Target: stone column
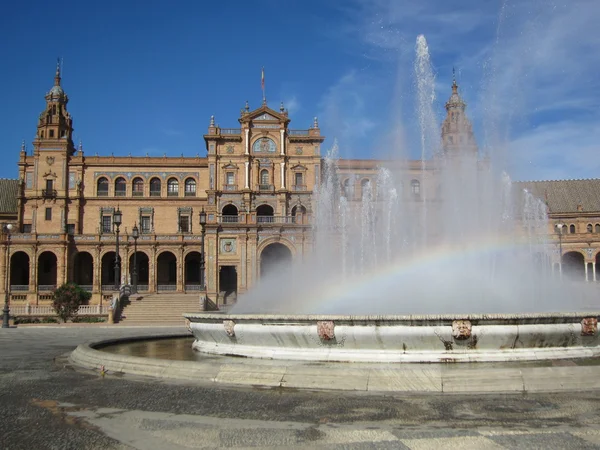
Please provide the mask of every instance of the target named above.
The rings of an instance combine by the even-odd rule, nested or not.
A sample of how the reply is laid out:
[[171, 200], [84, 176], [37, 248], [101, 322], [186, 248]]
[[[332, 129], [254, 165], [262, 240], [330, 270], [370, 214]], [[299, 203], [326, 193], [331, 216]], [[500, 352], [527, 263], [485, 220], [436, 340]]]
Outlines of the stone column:
[[285, 189], [285, 162], [281, 162], [280, 164], [281, 168], [281, 189]]
[[177, 267], [177, 291], [182, 293], [185, 289], [184, 268], [184, 256], [183, 258], [184, 249], [181, 245], [178, 250]]
[[280, 145], [281, 153], [280, 151], [281, 156], [284, 156], [285, 154], [285, 140], [284, 135], [285, 131], [286, 130], [282, 129], [280, 131]]
[[589, 281], [588, 270], [588, 263], [586, 262], [584, 262], [585, 279], [586, 283], [587, 282]]
[[247, 127], [245, 130], [245, 155], [249, 155], [249, 130]]
[[156, 245], [152, 245], [151, 250], [151, 255], [149, 261], [149, 270], [148, 291], [154, 294], [156, 291]]
[[596, 279], [596, 272], [595, 268], [596, 264], [595, 262], [592, 262], [592, 268], [593, 280], [594, 282], [598, 281]]
[[101, 266], [102, 262], [100, 256], [100, 250], [99, 246], [96, 246], [94, 252], [93, 278], [92, 283], [92, 288], [93, 292], [99, 292], [101, 283]]
[[249, 166], [250, 162], [249, 161], [245, 161], [245, 189], [249, 189]]

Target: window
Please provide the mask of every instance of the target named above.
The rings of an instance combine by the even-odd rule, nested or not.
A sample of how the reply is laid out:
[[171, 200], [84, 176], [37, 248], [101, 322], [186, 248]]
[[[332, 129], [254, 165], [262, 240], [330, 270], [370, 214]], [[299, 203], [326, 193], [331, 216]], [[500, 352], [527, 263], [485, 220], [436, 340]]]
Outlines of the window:
[[302, 186], [303, 184], [303, 174], [299, 172], [297, 172], [294, 174], [295, 178], [295, 185], [298, 186]]
[[109, 186], [108, 179], [104, 177], [101, 177], [97, 182], [97, 196], [108, 196]]
[[72, 235], [76, 234], [75, 233], [75, 224], [67, 224], [67, 234]]
[[115, 181], [115, 196], [126, 196], [126, 182], [124, 178], [120, 177]]
[[32, 225], [30, 224], [23, 224], [22, 228], [22, 232], [25, 233], [31, 233], [32, 229]]
[[588, 224], [587, 227], [587, 231], [588, 233], [592, 233], [593, 232], [593, 228], [592, 224]]
[[229, 185], [234, 185], [234, 172], [227, 172], [226, 175], [226, 184]]
[[595, 233], [600, 233], [600, 224], [596, 224], [595, 227]]
[[45, 208], [45, 220], [47, 221], [51, 221], [52, 219], [52, 208]]
[[151, 231], [151, 220], [150, 216], [142, 216], [140, 222], [141, 228], [141, 232], [144, 233], [150, 233]]
[[411, 182], [411, 192], [415, 195], [419, 195], [420, 193], [420, 183], [418, 180], [414, 180], [414, 178]]
[[102, 218], [102, 233], [111, 233], [112, 231], [112, 216], [110, 215], [103, 215]]
[[48, 179], [47, 181], [46, 179], [46, 189], [49, 193], [50, 192], [53, 190], [53, 180]]
[[571, 224], [569, 227], [569, 232], [570, 234], [574, 234], [576, 233], [576, 229], [574, 224]]
[[161, 180], [158, 178], [152, 178], [150, 181], [150, 196], [160, 196], [161, 194]]
[[49, 130], [49, 137], [52, 138], [54, 137], [54, 130]]
[[188, 216], [180, 216], [179, 221], [179, 226], [180, 230], [179, 231], [183, 233], [188, 233], [190, 230], [190, 226], [189, 228], [190, 222], [190, 217]]
[[269, 174], [268, 170], [264, 169], [260, 172], [260, 185], [265, 186], [269, 185]]
[[185, 180], [185, 196], [195, 196], [196, 194], [196, 182], [193, 178], [189, 178]]
[[167, 183], [167, 195], [170, 196], [178, 196], [179, 192], [179, 185], [178, 180], [174, 178], [170, 178]]
[[133, 180], [132, 187], [132, 195], [135, 196], [143, 196], [144, 188], [144, 182], [142, 178], [137, 177]]

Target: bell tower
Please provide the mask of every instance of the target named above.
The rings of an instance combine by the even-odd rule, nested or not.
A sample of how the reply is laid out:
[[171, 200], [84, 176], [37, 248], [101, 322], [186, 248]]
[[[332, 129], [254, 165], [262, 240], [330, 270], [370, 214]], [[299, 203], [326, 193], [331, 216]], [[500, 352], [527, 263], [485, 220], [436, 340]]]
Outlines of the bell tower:
[[61, 80], [60, 63], [58, 60], [54, 81], [54, 85], [45, 96], [46, 104], [45, 110], [40, 114], [37, 127], [37, 133], [33, 143], [35, 153], [46, 150], [56, 151], [60, 150], [64, 152], [69, 156], [74, 155], [75, 149], [72, 139], [73, 129], [72, 125], [73, 123], [71, 116], [67, 110], [68, 97], [61, 86]]
[[448, 101], [445, 106], [447, 114], [442, 125], [442, 131], [441, 135], [443, 152], [447, 155], [454, 155], [463, 154], [476, 155], [478, 150], [472, 129], [472, 125], [465, 113], [466, 104], [458, 92], [458, 87], [453, 69], [453, 76], [452, 93]]

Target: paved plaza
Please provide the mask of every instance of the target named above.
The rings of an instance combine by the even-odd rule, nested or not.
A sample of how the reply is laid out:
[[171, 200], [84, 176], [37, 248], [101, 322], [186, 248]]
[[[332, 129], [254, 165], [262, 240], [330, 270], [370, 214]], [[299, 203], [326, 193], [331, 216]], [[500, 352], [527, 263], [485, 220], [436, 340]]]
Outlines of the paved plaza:
[[180, 381], [159, 381], [83, 370], [71, 367], [66, 355], [82, 342], [138, 335], [167, 334], [177, 335], [185, 332], [184, 327], [151, 328], [83, 326], [79, 327], [23, 327], [0, 330], [0, 449], [148, 449], [237, 448], [377, 449], [382, 448], [438, 449], [455, 448], [499, 449], [504, 448], [564, 448], [577, 449], [600, 448], [600, 391], [555, 393], [474, 395], [458, 394], [379, 394], [345, 391], [314, 391], [284, 388], [238, 387]]

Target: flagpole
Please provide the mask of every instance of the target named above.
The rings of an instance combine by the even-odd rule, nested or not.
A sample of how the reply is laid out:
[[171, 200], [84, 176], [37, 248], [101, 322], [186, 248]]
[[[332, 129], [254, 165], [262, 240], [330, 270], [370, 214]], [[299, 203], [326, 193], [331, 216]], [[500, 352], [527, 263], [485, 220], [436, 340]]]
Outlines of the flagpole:
[[262, 67], [261, 76], [261, 85], [263, 96], [263, 105], [266, 105], [266, 101], [265, 84], [265, 79], [264, 70], [264, 66]]

